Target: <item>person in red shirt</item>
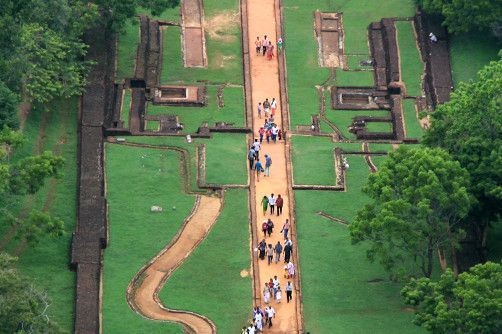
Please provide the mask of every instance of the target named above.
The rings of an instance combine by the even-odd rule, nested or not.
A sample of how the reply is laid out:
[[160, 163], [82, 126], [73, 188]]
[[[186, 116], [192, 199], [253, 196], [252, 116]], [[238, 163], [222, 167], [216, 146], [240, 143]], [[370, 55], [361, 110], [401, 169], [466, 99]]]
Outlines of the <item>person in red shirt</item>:
[[281, 213], [282, 215], [283, 203], [283, 199], [280, 194], [279, 194], [277, 198], [275, 203], [277, 210], [277, 215], [278, 217]]

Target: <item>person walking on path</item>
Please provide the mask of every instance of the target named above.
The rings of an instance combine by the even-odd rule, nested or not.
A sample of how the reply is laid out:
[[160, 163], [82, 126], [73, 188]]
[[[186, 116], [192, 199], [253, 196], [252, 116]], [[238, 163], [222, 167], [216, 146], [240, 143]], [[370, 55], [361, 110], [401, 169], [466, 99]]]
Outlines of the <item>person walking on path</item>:
[[268, 260], [268, 264], [269, 266], [272, 262], [274, 253], [274, 248], [273, 250], [272, 244], [268, 244], [267, 253]]
[[264, 169], [261, 162], [260, 163], [260, 159], [256, 159], [255, 167], [257, 179], [257, 183], [258, 181], [259, 183], [260, 173], [264, 171]]
[[267, 224], [267, 232], [269, 237], [270, 237], [273, 231], [274, 225], [272, 220], [270, 219], [268, 219]]
[[293, 251], [292, 246], [290, 243], [286, 242], [285, 246], [284, 247], [284, 261], [285, 263], [289, 263], [290, 262], [290, 258]]
[[265, 308], [266, 315], [267, 313], [268, 327], [271, 328], [273, 324], [272, 325], [272, 320], [275, 316], [276, 313], [273, 307], [271, 306], [267, 306], [266, 310]]
[[259, 159], [260, 143], [258, 139], [255, 139], [254, 143], [253, 144], [253, 148], [256, 154], [256, 159]]
[[265, 114], [265, 118], [267, 118], [268, 119], [270, 115], [270, 108], [271, 106], [269, 101], [267, 97], [263, 103], [263, 106]]
[[276, 203], [277, 212], [277, 216], [281, 215], [282, 214], [283, 204], [284, 204], [283, 199], [280, 194], [279, 194], [276, 200], [275, 205]]
[[262, 109], [262, 104], [260, 101], [258, 104], [257, 110], [258, 114], [258, 118], [261, 119], [262, 117], [262, 113], [263, 107]]
[[266, 154], [265, 157], [265, 169], [264, 176], [269, 176], [270, 178], [270, 168], [272, 164], [272, 160], [270, 156]]
[[270, 214], [274, 214], [275, 205], [275, 201], [276, 201], [274, 197], [274, 196], [273, 192], [269, 198]]
[[262, 56], [266, 56], [265, 55], [267, 51], [267, 47], [269, 42], [267, 38], [267, 35], [264, 35], [264, 38], [262, 40]]
[[280, 257], [283, 250], [283, 246], [281, 244], [279, 240], [275, 246], [274, 250], [276, 255], [275, 260], [276, 265], [280, 260]]
[[276, 293], [275, 300], [276, 298], [277, 303], [281, 303], [282, 299], [282, 292], [280, 286], [279, 286]]
[[264, 195], [261, 202], [263, 210], [263, 215], [265, 216], [267, 211], [268, 205], [268, 197], [265, 195]]
[[287, 302], [288, 303], [290, 302], [292, 298], [293, 284], [292, 285], [291, 281], [288, 281], [285, 288], [286, 292]]
[[256, 51], [256, 55], [260, 55], [261, 50], [262, 46], [262, 43], [259, 37], [259, 35], [256, 39], [255, 43]]
[[265, 286], [263, 290], [264, 302], [266, 304], [268, 304], [270, 299], [270, 290], [268, 284], [269, 283], [265, 283]]
[[266, 244], [267, 246], [265, 239], [263, 239], [259, 244], [258, 248], [259, 250], [259, 258], [262, 260], [264, 260], [266, 251]]
[[270, 142], [271, 133], [271, 129], [269, 127], [266, 131], [266, 139], [268, 145]]
[[276, 111], [277, 107], [277, 102], [275, 98], [272, 98], [271, 105], [271, 115], [274, 116], [275, 116]]
[[264, 127], [260, 127], [258, 134], [259, 132], [259, 137], [260, 145], [263, 141], [263, 139], [265, 132], [265, 131]]
[[255, 319], [255, 324], [256, 328], [258, 331], [262, 331], [263, 329], [263, 317], [261, 313], [259, 312], [257, 312], [254, 319]]
[[262, 224], [262, 229], [264, 236], [265, 239], [266, 237], [266, 236], [268, 229], [268, 221], [266, 220], [264, 220]]
[[278, 127], [274, 124], [274, 125], [271, 130], [272, 138], [273, 142], [276, 143], [277, 137], [279, 131]]
[[248, 152], [248, 158], [250, 171], [253, 170], [254, 162], [256, 158], [256, 153], [253, 146], [252, 146]]
[[286, 221], [283, 226], [281, 232], [282, 234], [283, 232], [284, 238], [286, 241], [288, 237], [288, 233], [290, 226], [289, 219], [286, 219]]
[[289, 277], [289, 278], [293, 278], [295, 275], [295, 267], [294, 265], [290, 260], [286, 266], [288, 271]]
[[283, 48], [284, 43], [282, 37], [279, 37], [278, 41], [277, 42], [278, 49], [278, 53], [281, 53]]
[[266, 51], [267, 56], [267, 60], [271, 61], [270, 60], [274, 57], [274, 46], [270, 40]]
[[274, 298], [275, 298], [277, 291], [280, 286], [280, 282], [278, 278], [276, 277], [278, 276], [274, 276], [274, 278], [272, 282], [273, 282], [273, 286]]

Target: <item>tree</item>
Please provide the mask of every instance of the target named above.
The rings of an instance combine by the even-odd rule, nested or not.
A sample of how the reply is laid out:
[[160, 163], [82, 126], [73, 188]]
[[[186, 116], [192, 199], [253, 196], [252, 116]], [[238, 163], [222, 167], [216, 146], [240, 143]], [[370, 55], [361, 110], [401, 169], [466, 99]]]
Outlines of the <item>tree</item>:
[[453, 93], [449, 102], [438, 106], [437, 110], [431, 114], [431, 124], [424, 136], [423, 142], [430, 147], [440, 147], [448, 151], [454, 159], [460, 162], [461, 166], [467, 169], [471, 178], [469, 192], [477, 199], [469, 214], [469, 229], [479, 242], [479, 248], [484, 248], [489, 225], [498, 219], [502, 211], [500, 204], [502, 200], [502, 112], [502, 60], [492, 62], [479, 72], [477, 81], [466, 83], [461, 83]]
[[449, 33], [461, 33], [475, 30], [480, 31], [484, 31], [497, 28], [502, 25], [502, 0], [485, 0], [481, 1], [463, 0], [416, 0], [416, 3], [423, 8], [426, 12], [440, 14], [444, 16], [443, 24], [448, 27]]
[[433, 270], [433, 255], [437, 251], [444, 270], [447, 264], [446, 258], [449, 253], [454, 268], [456, 268], [456, 249], [463, 231], [458, 228], [459, 222], [467, 213], [471, 200], [466, 188], [468, 184], [468, 173], [442, 149], [401, 147], [391, 153], [378, 172], [370, 175], [367, 184], [362, 190], [371, 197], [372, 202], [359, 211], [353, 223], [349, 225], [352, 242], [357, 243], [365, 240], [369, 242], [368, 258], [372, 261], [377, 259], [388, 271], [411, 275], [408, 265], [412, 259], [417, 263], [423, 275], [430, 277]]
[[59, 326], [48, 317], [47, 311], [50, 305], [50, 302], [46, 294], [37, 290], [34, 286], [23, 277], [18, 274], [14, 267], [17, 258], [11, 257], [4, 253], [0, 253], [0, 333], [61, 333]]
[[18, 100], [18, 96], [13, 92], [0, 80], [0, 129], [3, 129], [5, 127], [16, 128], [18, 125], [17, 110]]
[[470, 268], [467, 272], [462, 273], [457, 277], [449, 269], [441, 275], [439, 281], [435, 282], [428, 278], [412, 279], [401, 291], [406, 303], [418, 307], [414, 323], [425, 328], [435, 334], [461, 333], [466, 334], [494, 334], [502, 332], [502, 266], [496, 263], [488, 262]]

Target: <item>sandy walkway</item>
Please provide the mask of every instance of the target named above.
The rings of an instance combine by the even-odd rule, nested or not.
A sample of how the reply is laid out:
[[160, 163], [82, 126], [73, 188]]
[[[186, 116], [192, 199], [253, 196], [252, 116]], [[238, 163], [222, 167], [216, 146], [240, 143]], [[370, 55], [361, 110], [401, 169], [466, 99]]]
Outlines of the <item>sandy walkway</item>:
[[159, 291], [172, 274], [192, 252], [207, 235], [219, 216], [222, 205], [222, 198], [206, 196], [198, 196], [195, 209], [192, 214], [170, 244], [137, 274], [130, 284], [127, 293], [127, 298], [130, 305], [137, 312], [150, 319], [157, 320], [178, 322], [188, 327], [191, 332], [202, 334], [209, 334], [216, 333], [216, 327], [212, 321], [201, 315], [187, 311], [170, 310], [163, 305], [158, 296]]
[[[250, 60], [253, 115], [253, 128], [256, 138], [258, 138], [258, 130], [263, 125], [264, 119], [259, 119], [256, 110], [257, 102], [262, 102], [268, 97], [270, 102], [274, 96], [278, 102], [278, 107], [275, 118], [281, 129], [281, 118], [279, 76], [277, 58], [275, 57], [270, 61], [266, 61], [266, 56], [256, 56], [254, 41], [258, 35], [261, 39], [265, 33], [275, 46], [274, 54], [277, 48], [276, 24], [274, 7], [276, 3], [272, 0], [247, 0]], [[283, 141], [267, 144], [264, 139], [260, 153], [260, 160], [264, 163], [264, 155], [268, 154], [272, 157], [271, 177], [260, 177], [260, 181], [254, 180], [254, 184], [256, 188], [256, 214], [257, 220], [256, 224], [258, 240], [262, 239], [261, 225], [264, 219], [270, 217], [274, 223], [275, 229], [271, 237], [265, 240], [275, 246], [278, 240], [284, 246], [284, 240], [280, 231], [286, 218], [288, 218], [290, 201], [288, 196], [285, 152], [286, 148]], [[280, 280], [284, 300], [279, 304], [272, 300], [271, 304], [277, 312], [272, 328], [265, 331], [267, 333], [291, 333], [298, 332], [297, 323], [296, 305], [299, 301], [294, 291], [291, 303], [286, 303], [285, 285], [287, 281], [284, 277], [284, 265], [282, 261], [277, 264], [268, 265], [266, 260], [259, 260], [259, 291], [254, 292], [260, 295], [265, 283], [276, 274]], [[284, 199], [283, 213], [280, 217], [270, 215], [270, 211], [264, 216], [262, 210], [261, 200], [264, 195], [269, 196], [273, 192], [276, 198], [279, 193]], [[296, 240], [293, 239], [294, 251], [298, 250]]]

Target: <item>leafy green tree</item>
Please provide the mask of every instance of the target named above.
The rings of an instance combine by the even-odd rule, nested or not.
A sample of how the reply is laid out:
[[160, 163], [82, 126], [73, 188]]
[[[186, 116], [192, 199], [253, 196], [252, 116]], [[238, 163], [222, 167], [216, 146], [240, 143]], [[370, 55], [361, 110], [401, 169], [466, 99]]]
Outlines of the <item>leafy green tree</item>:
[[10, 256], [4, 253], [0, 253], [0, 333], [16, 333], [20, 334], [29, 333], [60, 333], [62, 332], [58, 325], [49, 318], [47, 311], [50, 305], [50, 302], [46, 294], [38, 290], [15, 270], [14, 265], [17, 259]]
[[449, 269], [441, 275], [440, 279], [436, 282], [428, 278], [413, 279], [400, 291], [408, 305], [418, 306], [414, 323], [425, 328], [433, 334], [453, 334], [457, 333], [468, 334], [494, 334], [502, 332], [502, 266], [497, 263], [488, 262], [470, 268], [467, 272], [461, 273], [458, 277]]
[[367, 184], [362, 190], [373, 200], [359, 211], [356, 218], [349, 226], [353, 244], [366, 240], [370, 243], [367, 255], [370, 261], [378, 260], [386, 270], [403, 275], [416, 274], [409, 267], [410, 259], [414, 259], [423, 274], [428, 277], [432, 274], [434, 253], [438, 252], [443, 268], [447, 266], [446, 259], [448, 253], [455, 269], [456, 267], [456, 249], [463, 232], [458, 228], [459, 222], [468, 212], [471, 200], [466, 188], [468, 184], [468, 173], [442, 149], [418, 148], [410, 148], [402, 145], [399, 149], [391, 152], [379, 171], [370, 175]]
[[3, 129], [5, 127], [16, 128], [18, 125], [17, 110], [18, 100], [18, 96], [7, 87], [4, 82], [0, 81], [0, 129]]
[[416, 0], [416, 3], [422, 7], [427, 12], [441, 14], [445, 17], [443, 24], [448, 27], [449, 33], [459, 33], [471, 31], [480, 31], [492, 29], [502, 25], [502, 0], [484, 0], [480, 1], [466, 0]]
[[453, 93], [449, 102], [439, 106], [435, 112], [431, 114], [431, 124], [424, 136], [423, 142], [430, 147], [440, 147], [446, 150], [469, 172], [471, 179], [469, 191], [477, 200], [469, 214], [468, 227], [477, 238], [480, 248], [484, 248], [489, 225], [498, 220], [502, 211], [502, 152], [502, 60], [492, 62], [479, 72], [477, 81], [466, 83], [461, 83]]

